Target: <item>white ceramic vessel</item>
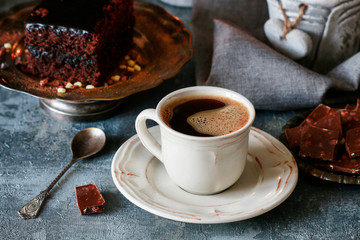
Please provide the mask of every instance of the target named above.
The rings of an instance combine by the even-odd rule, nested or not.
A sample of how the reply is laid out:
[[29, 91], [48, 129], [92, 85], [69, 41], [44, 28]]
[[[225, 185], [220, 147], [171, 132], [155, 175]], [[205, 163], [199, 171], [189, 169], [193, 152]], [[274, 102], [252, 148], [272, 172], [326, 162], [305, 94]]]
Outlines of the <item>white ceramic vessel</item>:
[[[196, 86], [178, 90], [164, 97], [159, 103], [155, 109], [148, 109], [141, 112], [136, 120], [135, 127], [141, 141], [148, 150], [163, 163], [171, 179], [180, 187], [189, 192], [196, 194], [213, 194], [224, 190], [234, 184], [241, 175], [245, 166], [248, 149], [248, 143], [250, 128], [255, 118], [255, 110], [252, 104], [243, 96], [233, 91], [224, 88], [204, 86]], [[226, 135], [209, 137], [201, 137], [186, 135], [174, 130], [164, 123], [161, 117], [161, 110], [169, 103], [181, 98], [198, 95], [227, 97], [244, 104], [249, 112], [249, 120], [242, 128]], [[160, 125], [162, 145], [160, 145], [149, 132], [146, 125], [147, 118], [153, 120]]]

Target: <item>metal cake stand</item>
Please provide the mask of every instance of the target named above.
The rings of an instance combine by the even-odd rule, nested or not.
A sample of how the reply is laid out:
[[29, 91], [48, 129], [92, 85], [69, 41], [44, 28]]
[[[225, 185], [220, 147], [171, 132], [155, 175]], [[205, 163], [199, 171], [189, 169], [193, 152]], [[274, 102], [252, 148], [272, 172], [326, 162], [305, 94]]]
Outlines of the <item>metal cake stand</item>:
[[[150, 3], [134, 1], [134, 6], [136, 21], [134, 32], [132, 51], [135, 51], [142, 61], [141, 71], [134, 72], [128, 79], [105, 86], [98, 86], [93, 89], [87, 89], [83, 87], [66, 90], [65, 94], [58, 94], [56, 86], [40, 86], [40, 77], [30, 76], [20, 70], [19, 61], [27, 53], [24, 43], [24, 20], [36, 5], [37, 1], [18, 5], [6, 12], [0, 14], [0, 46], [6, 43], [12, 44], [12, 49], [1, 58], [0, 62], [8, 65], [6, 69], [0, 69], [0, 86], [40, 98], [40, 106], [50, 115], [62, 120], [79, 121], [94, 121], [111, 116], [121, 103], [123, 98], [138, 92], [154, 88], [167, 79], [173, 78], [192, 57], [193, 51], [190, 33], [179, 19], [160, 7]], [[122, 69], [118, 68], [109, 74], [109, 78], [114, 75], [121, 75]], [[20, 65], [25, 64], [20, 61]]]
[[95, 121], [104, 119], [112, 116], [115, 114], [116, 110], [122, 102], [122, 100], [106, 101], [86, 101], [78, 102], [58, 100], [46, 99], [40, 99], [40, 105], [45, 111], [52, 116], [60, 120], [74, 121], [78, 122], [89, 121]]

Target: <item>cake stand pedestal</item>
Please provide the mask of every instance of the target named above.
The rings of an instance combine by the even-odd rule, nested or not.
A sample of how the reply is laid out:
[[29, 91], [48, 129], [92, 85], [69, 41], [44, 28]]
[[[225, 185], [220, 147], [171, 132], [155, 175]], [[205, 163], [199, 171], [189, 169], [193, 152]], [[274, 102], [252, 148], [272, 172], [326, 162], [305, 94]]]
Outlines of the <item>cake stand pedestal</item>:
[[104, 101], [85, 101], [81, 102], [67, 101], [55, 99], [40, 99], [40, 104], [43, 109], [52, 116], [60, 120], [74, 121], [77, 122], [96, 121], [104, 119], [109, 117], [113, 115], [118, 106], [121, 104], [122, 100]]

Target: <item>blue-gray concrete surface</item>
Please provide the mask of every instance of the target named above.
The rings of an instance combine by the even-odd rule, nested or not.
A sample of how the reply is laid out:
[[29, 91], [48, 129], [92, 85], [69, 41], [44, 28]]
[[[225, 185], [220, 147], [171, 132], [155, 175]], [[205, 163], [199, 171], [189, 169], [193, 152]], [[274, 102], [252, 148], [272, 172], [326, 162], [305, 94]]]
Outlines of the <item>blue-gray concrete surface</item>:
[[[28, 95], [0, 88], [0, 239], [215, 239], [360, 239], [360, 192], [359, 186], [344, 185], [323, 181], [300, 172], [298, 184], [293, 193], [285, 202], [271, 211], [255, 218], [233, 223], [211, 225], [183, 223], [162, 218], [140, 209], [125, 198], [117, 189], [112, 180], [110, 169], [113, 156], [122, 143], [135, 134], [134, 122], [137, 115], [141, 110], [155, 106], [158, 101], [168, 93], [179, 88], [194, 85], [194, 64], [191, 60], [177, 76], [166, 81], [156, 88], [136, 94], [125, 99], [114, 117], [105, 120], [87, 123], [76, 123], [57, 120], [47, 114], [40, 108], [38, 99]], [[69, 147], [73, 135], [81, 129], [92, 126], [104, 129], [108, 139], [105, 149], [99, 154], [92, 158], [78, 163], [71, 168], [53, 189], [38, 218], [31, 220], [22, 220], [16, 212], [20, 207], [46, 187], [68, 162], [72, 156]], [[74, 187], [93, 182], [98, 185], [106, 201], [106, 208], [103, 214], [81, 216], [77, 208]], [[297, 112], [274, 112], [262, 111], [257, 113], [255, 126], [268, 132], [277, 138], [280, 134], [282, 125]], [[183, 20], [189, 26], [191, 9], [178, 8], [165, 5], [156, 0], [152, 0]], [[0, 0], [0, 10], [4, 10], [25, 0]]]

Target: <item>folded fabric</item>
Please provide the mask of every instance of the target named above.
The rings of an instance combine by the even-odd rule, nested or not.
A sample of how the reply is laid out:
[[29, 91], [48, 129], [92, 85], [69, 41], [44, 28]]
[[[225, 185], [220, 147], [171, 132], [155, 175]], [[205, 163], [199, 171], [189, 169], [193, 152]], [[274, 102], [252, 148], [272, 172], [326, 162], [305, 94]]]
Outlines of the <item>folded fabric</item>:
[[[249, 98], [257, 109], [272, 110], [284, 110], [313, 107], [320, 103], [331, 104], [354, 100], [358, 94], [357, 90], [360, 82], [360, 52], [335, 68], [326, 75], [322, 75], [308, 69], [294, 61], [282, 55], [264, 43], [263, 24], [267, 19], [267, 12], [264, 17], [257, 15], [253, 16], [248, 12], [254, 11], [258, 13], [263, 11], [258, 9], [263, 5], [266, 11], [266, 3], [262, 1], [262, 5], [257, 1], [244, 0], [240, 1], [229, 0], [223, 1], [216, 1], [194, 0], [192, 27], [194, 38], [195, 58], [198, 84], [203, 84], [222, 87], [234, 90]], [[227, 21], [213, 20], [212, 16]], [[244, 5], [239, 7], [239, 2]], [[234, 11], [238, 13], [236, 18]], [[207, 23], [210, 19], [213, 23]]]

